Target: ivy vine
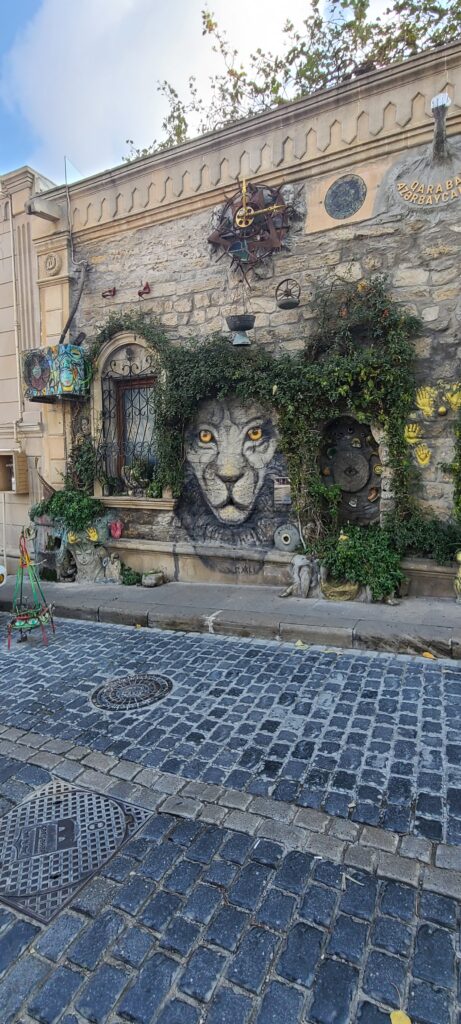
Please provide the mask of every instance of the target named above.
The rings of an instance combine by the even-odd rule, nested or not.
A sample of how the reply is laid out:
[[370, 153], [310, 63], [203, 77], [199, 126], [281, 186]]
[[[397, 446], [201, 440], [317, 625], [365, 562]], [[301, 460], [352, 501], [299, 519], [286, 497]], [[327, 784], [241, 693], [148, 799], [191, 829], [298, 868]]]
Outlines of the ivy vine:
[[[385, 597], [396, 589], [402, 577], [400, 559], [405, 554], [435, 557], [440, 562], [449, 561], [461, 544], [461, 408], [455, 430], [455, 453], [448, 469], [454, 480], [454, 520], [446, 523], [421, 510], [417, 500], [417, 475], [405, 436], [405, 426], [415, 402], [413, 337], [419, 333], [422, 324], [392, 299], [386, 278], [376, 277], [356, 285], [342, 284], [318, 288], [312, 301], [317, 327], [300, 354], [275, 357], [263, 347], [234, 348], [221, 334], [180, 345], [173, 344], [155, 318], [147, 312], [114, 313], [99, 330], [87, 356], [88, 380], [94, 377], [102, 346], [120, 332], [132, 332], [157, 353], [160, 371], [155, 392], [156, 468], [146, 492], [151, 497], [160, 497], [164, 488], [170, 488], [177, 498], [181, 493], [185, 463], [184, 440], [187, 425], [193, 420], [201, 401], [237, 396], [242, 402], [257, 402], [277, 416], [281, 449], [285, 456], [291, 484], [293, 508], [298, 518], [305, 549], [317, 553], [332, 579], [353, 581], [369, 587], [374, 599]], [[380, 526], [337, 528], [341, 489], [325, 485], [320, 472], [319, 459], [325, 423], [347, 413], [363, 423], [378, 424], [383, 431], [387, 462], [392, 474], [393, 508]], [[91, 439], [84, 439], [71, 450], [63, 491], [31, 511], [31, 517], [45, 511], [74, 526], [88, 521], [104, 508], [89, 497], [98, 469], [98, 454]]]
[[362, 422], [379, 422], [385, 432], [396, 510], [406, 516], [411, 506], [414, 473], [403, 429], [414, 400], [415, 386], [413, 374], [414, 351], [411, 339], [419, 332], [420, 322], [392, 300], [385, 278], [375, 278], [357, 285], [341, 285], [317, 290], [313, 303], [318, 328], [301, 354], [277, 358], [261, 347], [234, 348], [225, 337], [215, 335], [205, 342], [194, 341], [178, 347], [172, 344], [153, 316], [131, 312], [110, 317], [98, 334], [91, 355], [96, 360], [103, 344], [121, 331], [132, 331], [157, 352], [163, 372], [155, 393], [157, 468], [151, 489], [154, 494], [169, 486], [177, 497], [181, 492], [184, 467], [184, 432], [201, 402], [212, 397], [223, 399], [235, 393], [242, 401], [256, 401], [277, 413], [281, 448], [285, 455], [292, 489], [293, 504], [305, 541], [311, 544], [335, 529], [340, 490], [325, 486], [319, 471], [318, 461], [323, 425], [346, 412]]
[[458, 413], [458, 417], [454, 428], [455, 442], [453, 458], [450, 464], [441, 466], [445, 471], [449, 472], [453, 480], [453, 507], [454, 517], [457, 523], [461, 526], [461, 408]]

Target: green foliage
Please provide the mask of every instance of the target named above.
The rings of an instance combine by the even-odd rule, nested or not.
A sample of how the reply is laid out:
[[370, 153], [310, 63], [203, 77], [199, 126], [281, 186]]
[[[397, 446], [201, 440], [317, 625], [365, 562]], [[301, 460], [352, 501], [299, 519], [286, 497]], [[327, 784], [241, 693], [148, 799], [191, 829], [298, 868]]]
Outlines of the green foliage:
[[136, 159], [185, 141], [191, 137], [191, 126], [197, 135], [215, 130], [243, 118], [253, 116], [292, 100], [310, 95], [321, 89], [333, 87], [431, 48], [453, 42], [461, 36], [461, 5], [455, 0], [392, 0], [383, 14], [375, 14], [375, 5], [369, 0], [334, 0], [326, 5], [320, 0], [312, 0], [309, 13], [299, 28], [287, 20], [283, 35], [283, 46], [278, 54], [266, 53], [259, 47], [252, 53], [246, 68], [209, 9], [202, 10], [202, 33], [211, 40], [213, 51], [220, 56], [222, 70], [210, 79], [211, 97], [207, 102], [199, 95], [195, 77], [189, 78], [189, 96], [183, 100], [170, 82], [159, 82], [157, 87], [167, 104], [167, 113], [162, 123], [163, 140], [142, 149], [135, 148], [132, 140], [126, 140], [131, 147], [128, 159]]
[[129, 586], [140, 585], [142, 578], [142, 574], [126, 565], [125, 563], [122, 563], [121, 568], [121, 581], [123, 585]]
[[143, 485], [147, 482], [151, 482], [153, 468], [147, 459], [145, 459], [138, 457], [140, 458], [135, 458], [129, 468], [131, 477], [134, 482], [139, 485]]
[[122, 480], [118, 477], [108, 476], [99, 465], [100, 460], [98, 460], [97, 480], [104, 486], [106, 495], [112, 496], [124, 493], [124, 488], [125, 486]]
[[158, 480], [154, 478], [151, 480], [145, 491], [145, 496], [153, 499], [160, 499], [162, 496], [162, 487]]
[[29, 511], [29, 516], [31, 521], [34, 521], [47, 514], [49, 499], [42, 499], [42, 500], [32, 505]]
[[154, 319], [134, 313], [111, 317], [96, 339], [96, 350], [117, 332], [130, 330], [142, 336], [157, 351], [161, 368], [155, 392], [157, 464], [148, 495], [157, 496], [168, 486], [176, 497], [181, 494], [184, 466], [184, 435], [188, 423], [194, 418], [199, 403], [208, 398], [223, 399], [234, 394], [245, 402], [256, 401], [277, 414], [282, 448], [286, 458], [295, 509], [306, 542], [336, 529], [339, 489], [326, 487], [319, 471], [318, 460], [324, 422], [347, 412], [363, 422], [380, 422], [386, 431], [397, 508], [409, 509], [413, 473], [403, 430], [414, 396], [412, 336], [417, 333], [420, 323], [392, 301], [386, 281], [378, 277], [357, 285], [339, 285], [320, 290], [313, 301], [319, 327], [312, 341], [300, 355], [276, 358], [257, 345], [242, 349], [229, 344], [227, 338], [216, 335], [204, 342], [173, 347]]
[[455, 425], [455, 447], [453, 459], [451, 463], [441, 465], [442, 470], [449, 473], [453, 479], [453, 496], [454, 514], [456, 522], [461, 526], [461, 409], [458, 415], [458, 419]]
[[90, 350], [90, 361], [94, 366], [102, 346], [117, 334], [123, 331], [130, 331], [143, 337], [157, 352], [162, 353], [169, 347], [164, 329], [158, 323], [148, 311], [112, 312], [103, 325], [99, 327], [97, 335]]
[[91, 438], [84, 438], [79, 443], [74, 445], [70, 453], [66, 468], [65, 483], [66, 488], [73, 490], [81, 490], [87, 494], [93, 494], [94, 483], [97, 473], [97, 454], [93, 442]]
[[51, 498], [32, 506], [29, 513], [31, 520], [36, 520], [39, 516], [46, 515], [60, 523], [68, 530], [78, 532], [84, 530], [93, 522], [104, 515], [105, 509], [102, 503], [81, 491], [69, 489], [64, 489], [53, 494]]
[[400, 566], [400, 556], [393, 546], [389, 534], [378, 526], [361, 527], [349, 526], [337, 538], [330, 537], [323, 545], [321, 551], [321, 559], [329, 574], [335, 580], [352, 582], [365, 587], [369, 587], [373, 600], [378, 601], [390, 596], [396, 591], [404, 576]]
[[402, 556], [411, 556], [433, 558], [437, 563], [442, 564], [453, 561], [456, 550], [461, 549], [461, 523], [450, 521], [444, 522], [414, 506], [406, 516], [394, 511], [385, 517], [384, 527], [395, 550]]

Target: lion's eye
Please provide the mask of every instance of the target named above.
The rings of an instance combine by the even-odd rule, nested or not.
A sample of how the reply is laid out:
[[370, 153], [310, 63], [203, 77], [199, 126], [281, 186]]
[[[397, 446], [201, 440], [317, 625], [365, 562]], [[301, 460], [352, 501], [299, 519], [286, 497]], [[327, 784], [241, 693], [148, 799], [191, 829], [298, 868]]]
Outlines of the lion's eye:
[[263, 435], [262, 427], [253, 427], [248, 430], [247, 433], [248, 438], [253, 442], [257, 442], [261, 440]]
[[208, 444], [214, 440], [214, 436], [211, 431], [207, 430], [201, 430], [199, 434], [199, 441], [205, 444]]

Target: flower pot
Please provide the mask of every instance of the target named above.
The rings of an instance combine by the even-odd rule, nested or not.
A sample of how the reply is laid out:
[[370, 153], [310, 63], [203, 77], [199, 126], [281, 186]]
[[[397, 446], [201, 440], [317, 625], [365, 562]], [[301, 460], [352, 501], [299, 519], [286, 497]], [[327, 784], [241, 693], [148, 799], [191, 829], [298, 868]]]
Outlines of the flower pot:
[[248, 314], [240, 314], [238, 315], [233, 315], [226, 317], [227, 325], [230, 331], [239, 332], [244, 332], [253, 328], [255, 321], [255, 316]]

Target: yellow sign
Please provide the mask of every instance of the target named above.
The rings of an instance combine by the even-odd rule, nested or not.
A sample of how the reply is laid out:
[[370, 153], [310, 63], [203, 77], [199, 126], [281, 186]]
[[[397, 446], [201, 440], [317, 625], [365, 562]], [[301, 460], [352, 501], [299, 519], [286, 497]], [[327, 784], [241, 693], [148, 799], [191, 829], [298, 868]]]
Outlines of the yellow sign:
[[401, 182], [397, 182], [397, 189], [400, 195], [406, 202], [418, 205], [433, 206], [448, 203], [461, 197], [461, 176], [457, 176], [434, 184], [428, 184], [415, 180], [411, 183]]

